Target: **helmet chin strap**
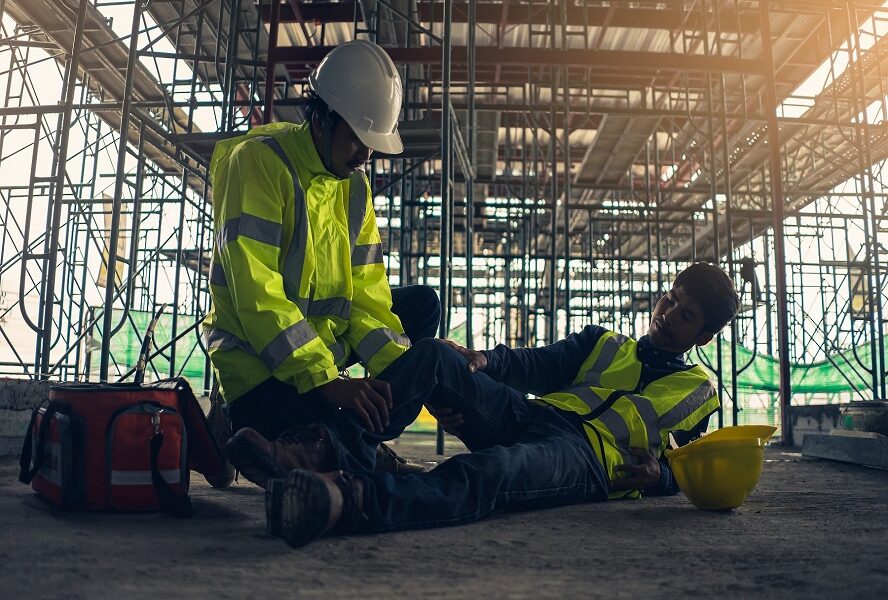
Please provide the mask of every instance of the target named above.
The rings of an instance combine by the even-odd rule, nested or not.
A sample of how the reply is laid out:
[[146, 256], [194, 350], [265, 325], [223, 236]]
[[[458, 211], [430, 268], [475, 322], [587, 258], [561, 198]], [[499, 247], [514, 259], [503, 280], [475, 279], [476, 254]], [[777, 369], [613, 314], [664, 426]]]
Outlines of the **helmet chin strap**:
[[338, 177], [332, 168], [332, 140], [334, 127], [332, 119], [328, 110], [321, 120], [323, 146], [321, 154], [322, 161], [327, 171]]

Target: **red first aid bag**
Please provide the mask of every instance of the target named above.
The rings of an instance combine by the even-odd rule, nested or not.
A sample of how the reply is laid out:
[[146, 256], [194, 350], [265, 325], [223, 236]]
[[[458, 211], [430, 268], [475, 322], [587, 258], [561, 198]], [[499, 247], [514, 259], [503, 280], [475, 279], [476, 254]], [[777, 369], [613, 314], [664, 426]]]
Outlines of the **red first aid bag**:
[[109, 509], [126, 511], [164, 509], [177, 516], [191, 515], [191, 506], [188, 494], [190, 468], [211, 476], [224, 470], [224, 461], [201, 409], [185, 379], [173, 379], [151, 384], [76, 384], [51, 386], [48, 404], [34, 410], [21, 455], [19, 480], [30, 485], [48, 502], [59, 508]]

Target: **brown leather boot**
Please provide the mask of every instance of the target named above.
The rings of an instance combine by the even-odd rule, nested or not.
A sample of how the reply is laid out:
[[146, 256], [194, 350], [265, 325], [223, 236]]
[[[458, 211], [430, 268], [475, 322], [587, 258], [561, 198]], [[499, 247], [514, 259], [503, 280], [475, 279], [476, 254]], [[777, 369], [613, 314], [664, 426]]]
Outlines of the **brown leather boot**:
[[269, 521], [267, 528], [269, 532], [281, 536], [293, 547], [303, 546], [331, 530], [338, 533], [354, 531], [365, 516], [362, 511], [363, 484], [350, 474], [343, 471], [320, 473], [297, 469], [290, 472], [282, 485], [271, 485], [266, 492], [266, 511]]
[[384, 443], [380, 443], [377, 447], [376, 452], [376, 461], [375, 470], [404, 475], [426, 472], [428, 470], [425, 466], [411, 462], [398, 455], [393, 449]]
[[268, 479], [273, 477], [282, 478], [292, 469], [305, 469], [313, 471], [327, 471], [335, 467], [326, 430], [321, 424], [286, 431], [277, 440], [269, 441], [253, 428], [243, 428], [234, 434], [225, 446], [225, 454], [236, 468], [250, 481], [266, 489]]

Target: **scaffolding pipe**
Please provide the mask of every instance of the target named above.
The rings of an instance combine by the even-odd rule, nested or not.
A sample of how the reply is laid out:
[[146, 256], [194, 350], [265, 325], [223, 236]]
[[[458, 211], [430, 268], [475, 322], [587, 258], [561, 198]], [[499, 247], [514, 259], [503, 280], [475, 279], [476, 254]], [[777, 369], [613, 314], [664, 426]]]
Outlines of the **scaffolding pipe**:
[[117, 284], [116, 271], [117, 252], [124, 177], [126, 163], [130, 116], [130, 104], [132, 99], [135, 76], [135, 65], [138, 53], [138, 36], [142, 7], [140, 1], [133, 4], [133, 15], [121, 119], [117, 160], [116, 177], [112, 202], [112, 214], [106, 273], [105, 306], [102, 329], [99, 380], [104, 383], [108, 381], [110, 346], [112, 326], [114, 290]]
[[780, 150], [781, 146], [777, 111], [776, 78], [771, 37], [769, 0], [761, 0], [759, 6], [763, 55], [766, 63], [765, 109], [768, 119], [769, 178], [773, 216], [775, 276], [776, 289], [779, 380], [779, 392], [781, 413], [781, 438], [784, 445], [792, 445], [792, 426], [790, 412], [792, 394], [790, 365], [788, 308], [786, 274], [786, 257], [784, 235], [784, 210], [783, 187]]
[[[452, 0], [445, 0], [444, 11], [442, 58], [442, 126], [441, 209], [440, 238], [440, 277], [439, 275], [442, 308], [439, 332], [442, 338], [448, 338], [451, 306], [450, 271], [450, 249], [452, 229], [452, 202], [453, 180], [452, 175], [451, 110], [450, 90], [451, 50], [452, 40], [451, 36]], [[439, 423], [436, 433], [436, 451], [440, 456], [444, 451], [444, 433]]]
[[474, 175], [477, 171], [476, 156], [476, 125], [475, 102], [475, 49], [476, 27], [476, 0], [469, 0], [468, 7], [468, 69], [469, 83], [467, 93], [468, 160], [471, 166], [470, 173], [466, 174], [466, 262], [468, 270], [465, 289], [466, 327], [466, 342], [468, 348], [474, 349], [474, 320], [473, 316], [474, 306], [473, 273], [472, 267], [474, 259], [474, 214], [475, 210], [474, 197]]

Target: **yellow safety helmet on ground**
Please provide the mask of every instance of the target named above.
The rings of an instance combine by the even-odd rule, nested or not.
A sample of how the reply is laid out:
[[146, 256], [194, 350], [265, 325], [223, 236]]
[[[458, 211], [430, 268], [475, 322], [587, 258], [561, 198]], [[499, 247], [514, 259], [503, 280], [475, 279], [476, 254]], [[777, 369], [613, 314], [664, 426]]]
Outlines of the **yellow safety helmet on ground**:
[[753, 426], [726, 427], [675, 450], [667, 450], [666, 455], [679, 486], [691, 502], [699, 508], [709, 510], [725, 510], [739, 507], [756, 485], [762, 470], [764, 445], [776, 430], [775, 426]]

